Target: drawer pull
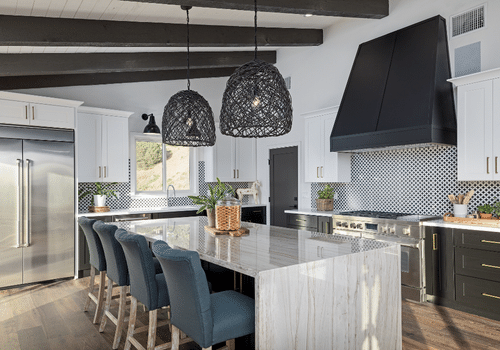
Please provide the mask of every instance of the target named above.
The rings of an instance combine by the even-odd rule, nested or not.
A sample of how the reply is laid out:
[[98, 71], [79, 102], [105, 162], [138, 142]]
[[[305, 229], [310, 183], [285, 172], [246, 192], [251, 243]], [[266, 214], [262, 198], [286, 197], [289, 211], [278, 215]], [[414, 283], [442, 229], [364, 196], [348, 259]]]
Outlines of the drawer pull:
[[481, 264], [482, 267], [486, 267], [500, 269], [500, 266], [497, 266], [485, 264]]
[[482, 293], [482, 296], [490, 297], [491, 298], [500, 299], [500, 298], [499, 296], [491, 295], [486, 293]]
[[481, 243], [485, 243], [496, 244], [500, 244], [500, 242], [494, 241], [485, 240], [481, 240]]
[[308, 220], [302, 219], [296, 219], [296, 221], [301, 222], [305, 222]]
[[438, 250], [437, 243], [437, 236], [438, 236], [435, 232], [433, 235], [433, 248], [434, 252], [436, 250]]

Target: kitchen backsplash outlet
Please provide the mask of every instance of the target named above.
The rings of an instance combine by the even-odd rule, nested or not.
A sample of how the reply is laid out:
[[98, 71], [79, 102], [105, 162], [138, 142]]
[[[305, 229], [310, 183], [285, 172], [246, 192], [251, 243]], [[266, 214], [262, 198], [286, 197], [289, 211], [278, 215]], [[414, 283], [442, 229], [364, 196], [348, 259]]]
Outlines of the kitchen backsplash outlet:
[[[334, 210], [367, 210], [397, 212], [403, 212], [426, 215], [442, 215], [447, 212], [453, 212], [452, 205], [446, 196], [450, 194], [464, 194], [473, 188], [475, 192], [469, 205], [469, 212], [474, 211], [478, 205], [495, 202], [500, 198], [500, 183], [493, 181], [457, 181], [457, 147], [441, 147], [419, 148], [358, 153], [352, 154], [351, 170], [352, 178], [350, 183], [331, 183], [339, 198], [334, 200]], [[317, 192], [325, 187], [326, 183], [311, 183], [311, 208], [316, 209]]]
[[[153, 207], [180, 206], [193, 205], [192, 201], [187, 197], [170, 197], [167, 202], [167, 197], [133, 198], [130, 193], [131, 189], [130, 180], [130, 160], [129, 162], [129, 181], [118, 183], [111, 188], [120, 193], [119, 198], [107, 198], [106, 203], [110, 208], [115, 210], [122, 209], [144, 208]], [[205, 162], [201, 160], [198, 164], [198, 183], [199, 193], [204, 194], [208, 193], [208, 184], [210, 183], [205, 182]], [[79, 212], [87, 212], [91, 200], [89, 195], [86, 198], [79, 202]], [[94, 188], [94, 183], [82, 182], [78, 186], [80, 191], [82, 190]], [[229, 183], [234, 188], [245, 188], [249, 187], [249, 183], [244, 182]], [[249, 204], [249, 196], [244, 196], [242, 204]]]

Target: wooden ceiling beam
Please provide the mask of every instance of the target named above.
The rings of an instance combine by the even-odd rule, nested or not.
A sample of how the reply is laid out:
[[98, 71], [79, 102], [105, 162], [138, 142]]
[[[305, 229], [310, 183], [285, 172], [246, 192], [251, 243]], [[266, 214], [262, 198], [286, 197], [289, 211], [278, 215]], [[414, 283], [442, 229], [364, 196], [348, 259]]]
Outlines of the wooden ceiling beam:
[[[332, 16], [370, 18], [378, 19], [385, 17], [389, 14], [389, 5], [388, 0], [258, 0], [257, 5], [258, 11], [279, 13], [310, 14], [324, 16]], [[174, 5], [182, 5], [200, 7], [239, 10], [254, 11], [254, 0], [120, 0], [123, 1], [130, 1], [146, 3], [156, 3]]]
[[[31, 76], [108, 73], [177, 70], [187, 69], [186, 52], [180, 52], [161, 53], [82, 53], [60, 54], [56, 53], [38, 54], [0, 54], [0, 77], [15, 76]], [[237, 67], [254, 59], [254, 51], [221, 52], [190, 52], [190, 68], [195, 69], [203, 69]], [[276, 51], [259, 51], [258, 58], [272, 64], [276, 63]]]
[[[186, 24], [176, 24], [115, 21], [38, 17], [0, 15], [0, 46], [84, 46], [107, 47], [186, 47]], [[252, 47], [254, 43], [254, 27], [190, 25], [190, 47]], [[323, 43], [323, 30], [317, 29], [259, 28], [258, 35], [258, 46], [316, 46]]]
[[[153, 81], [186, 80], [187, 72], [184, 68], [179, 70], [148, 71], [140, 72], [99, 73], [89, 74], [73, 74], [25, 76], [8, 76], [0, 77], [0, 90], [9, 90], [39, 88], [95, 85], [125, 83], [148, 82]], [[206, 78], [228, 77], [233, 73], [236, 67], [228, 67], [226, 68], [190, 69], [190, 79]]]

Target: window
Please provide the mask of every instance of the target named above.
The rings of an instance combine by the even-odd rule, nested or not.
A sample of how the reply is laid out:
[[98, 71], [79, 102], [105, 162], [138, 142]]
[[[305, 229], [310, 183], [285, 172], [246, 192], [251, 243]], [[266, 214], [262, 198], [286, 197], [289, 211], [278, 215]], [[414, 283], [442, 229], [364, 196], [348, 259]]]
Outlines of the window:
[[141, 196], [160, 196], [165, 195], [169, 185], [174, 186], [177, 197], [197, 193], [196, 182], [196, 166], [195, 153], [193, 149], [186, 147], [163, 145], [161, 139], [161, 135], [132, 134], [131, 141], [131, 179], [132, 193]]

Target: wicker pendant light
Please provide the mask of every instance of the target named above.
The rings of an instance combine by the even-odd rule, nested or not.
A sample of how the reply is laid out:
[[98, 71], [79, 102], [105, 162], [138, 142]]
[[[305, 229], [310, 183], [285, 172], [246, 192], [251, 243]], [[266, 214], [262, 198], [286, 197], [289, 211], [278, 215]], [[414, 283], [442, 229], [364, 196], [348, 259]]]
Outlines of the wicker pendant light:
[[255, 57], [253, 61], [247, 63], [236, 69], [229, 79], [223, 97], [220, 118], [220, 127], [221, 133], [229, 136], [254, 138], [280, 136], [290, 132], [293, 120], [291, 97], [284, 80], [276, 67], [266, 62], [257, 59], [257, 0], [254, 4], [255, 42]]
[[192, 6], [181, 6], [182, 9], [186, 11], [187, 17], [187, 90], [180, 91], [172, 96], [165, 107], [162, 122], [162, 137], [163, 143], [176, 146], [186, 146], [190, 147], [209, 146], [214, 146], [216, 137], [214, 118], [212, 110], [206, 99], [202, 97], [199, 93], [190, 89], [190, 84], [189, 71], [190, 67], [189, 62], [189, 10]]

